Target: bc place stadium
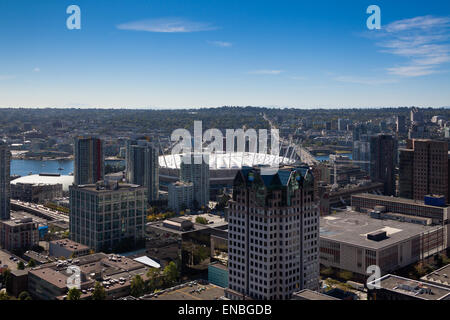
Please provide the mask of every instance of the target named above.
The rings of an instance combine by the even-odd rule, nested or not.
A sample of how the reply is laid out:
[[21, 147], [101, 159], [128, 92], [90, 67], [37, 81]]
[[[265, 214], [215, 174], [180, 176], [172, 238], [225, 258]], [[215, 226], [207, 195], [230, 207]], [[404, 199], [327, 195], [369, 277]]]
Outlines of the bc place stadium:
[[[237, 171], [244, 167], [262, 166], [269, 167], [276, 167], [284, 165], [291, 165], [295, 163], [297, 159], [283, 156], [264, 153], [244, 152], [232, 152], [230, 153], [203, 153], [204, 157], [209, 164], [210, 186], [210, 195], [211, 199], [215, 199], [217, 194], [223, 189], [232, 187]], [[168, 191], [168, 185], [179, 180], [180, 174], [180, 167], [182, 159], [190, 154], [185, 153], [183, 154], [175, 154], [159, 156], [159, 171], [160, 189], [164, 191]]]

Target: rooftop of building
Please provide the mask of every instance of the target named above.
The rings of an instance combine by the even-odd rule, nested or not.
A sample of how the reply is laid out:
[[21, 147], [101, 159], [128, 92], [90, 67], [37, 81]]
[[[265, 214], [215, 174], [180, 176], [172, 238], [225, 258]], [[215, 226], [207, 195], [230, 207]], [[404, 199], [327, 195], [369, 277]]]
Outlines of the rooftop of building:
[[28, 213], [21, 211], [10, 211], [10, 219], [8, 220], [4, 220], [0, 221], [0, 222], [9, 226], [13, 226], [24, 225], [32, 223], [37, 223], [42, 222], [42, 219], [38, 219], [34, 216]]
[[[433, 230], [440, 227], [424, 226], [424, 225], [385, 219], [378, 219], [372, 218], [367, 214], [348, 210], [320, 218], [320, 238], [338, 242], [350, 244], [359, 247], [369, 248], [375, 250], [391, 246], [397, 243], [411, 238], [411, 237], [419, 235], [425, 232]], [[380, 233], [378, 232], [386, 232], [387, 237], [380, 241], [370, 240], [366, 237], [370, 234]]]
[[212, 284], [202, 284], [195, 281], [174, 287], [166, 289], [155, 294], [146, 295], [140, 298], [140, 300], [217, 300], [221, 299], [224, 295], [224, 288], [222, 288]]
[[31, 175], [23, 176], [17, 179], [11, 181], [11, 185], [21, 184], [44, 185], [52, 185], [61, 184], [64, 192], [69, 190], [69, 186], [73, 184], [74, 180], [74, 176], [67, 175], [51, 174], [35, 174]]
[[66, 249], [66, 250], [74, 252], [79, 251], [89, 250], [89, 247], [85, 245], [78, 243], [69, 239], [63, 239], [59, 240], [56, 240], [50, 241], [50, 244], [58, 246]]
[[332, 300], [336, 301], [340, 299], [338, 299], [321, 293], [307, 289], [304, 289], [300, 291], [295, 293], [294, 293], [291, 300]]
[[24, 253], [24, 256], [30, 259], [30, 260], [32, 259], [38, 263], [41, 264], [47, 263], [51, 261], [49, 256], [37, 252], [35, 251], [29, 250]]
[[191, 182], [181, 181], [177, 181], [171, 184], [172, 185], [178, 187], [186, 187], [193, 186], [193, 183]]
[[76, 188], [86, 190], [98, 193], [105, 193], [117, 191], [122, 192], [132, 190], [141, 189], [145, 189], [145, 187], [134, 184], [125, 183], [117, 182], [103, 183], [105, 182], [101, 181], [94, 184], [90, 184], [74, 186], [72, 187]]
[[67, 287], [67, 279], [73, 274], [66, 269], [70, 265], [74, 265], [80, 268], [81, 272], [81, 287], [85, 286], [92, 287], [95, 281], [101, 280], [103, 282], [109, 282], [112, 278], [111, 285], [107, 288], [124, 285], [128, 281], [136, 274], [146, 274], [148, 268], [143, 264], [128, 258], [119, 255], [100, 253], [65, 260], [59, 260], [55, 262], [39, 266], [30, 270], [30, 273], [55, 286], [61, 289]]
[[228, 267], [225, 265], [219, 262], [214, 262], [209, 265], [211, 267], [212, 267], [226, 271], [228, 271]]
[[208, 229], [208, 227], [204, 225], [196, 223], [192, 223], [189, 227], [189, 228], [182, 226], [182, 222], [189, 222], [179, 217], [176, 218], [173, 218], [167, 219], [163, 221], [159, 221], [150, 223], [147, 224], [147, 226], [172, 233], [175, 233], [180, 235], [185, 233], [194, 232], [196, 231]]
[[[278, 164], [293, 164], [294, 160], [282, 156], [262, 153], [244, 152], [233, 152], [221, 153], [215, 152], [217, 153], [209, 153], [204, 155], [207, 157], [210, 170], [237, 170], [243, 168], [244, 166], [265, 165], [272, 165], [274, 166]], [[159, 166], [163, 168], [169, 168], [176, 169], [180, 168], [183, 157], [190, 155], [185, 153], [185, 154], [164, 155], [159, 157]]]
[[205, 214], [191, 215], [185, 215], [180, 217], [180, 219], [184, 220], [188, 220], [194, 223], [197, 217], [205, 218], [208, 222], [207, 226], [209, 227], [216, 228], [226, 226], [229, 224], [225, 221], [224, 217], [207, 213], [203, 213]]
[[435, 283], [436, 285], [449, 287], [450, 285], [450, 264], [441, 268], [422, 277], [421, 280], [429, 282]]
[[[450, 294], [450, 289], [427, 283], [420, 281], [413, 280], [390, 274], [389, 274], [375, 281], [379, 281], [379, 284], [382, 289], [388, 290], [396, 293], [405, 295], [425, 300], [442, 300], [443, 298], [447, 298]], [[376, 284], [372, 282], [371, 284]]]
[[356, 197], [371, 198], [375, 200], [386, 201], [390, 201], [396, 203], [404, 204], [408, 204], [418, 206], [433, 208], [439, 208], [443, 209], [448, 207], [440, 207], [436, 206], [426, 205], [423, 200], [418, 200], [388, 196], [371, 194], [367, 193], [362, 193], [358, 194], [352, 195], [352, 198]]

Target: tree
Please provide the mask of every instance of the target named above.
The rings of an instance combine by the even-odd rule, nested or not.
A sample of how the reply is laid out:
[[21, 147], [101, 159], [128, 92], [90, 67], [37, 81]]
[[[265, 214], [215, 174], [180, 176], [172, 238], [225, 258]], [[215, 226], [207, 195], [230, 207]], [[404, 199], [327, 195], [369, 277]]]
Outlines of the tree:
[[200, 224], [204, 224], [204, 225], [208, 224], [208, 222], [206, 218], [202, 217], [196, 217], [196, 218], [195, 222]]
[[157, 289], [162, 285], [161, 281], [161, 277], [159, 269], [155, 268], [150, 268], [147, 273], [147, 276], [149, 279], [147, 283], [147, 292], [153, 292]]
[[144, 281], [140, 275], [136, 275], [131, 281], [131, 287], [130, 294], [135, 297], [139, 297], [143, 295], [144, 293], [145, 288], [145, 284]]
[[0, 301], [5, 300], [12, 300], [12, 299], [6, 292], [6, 290], [1, 290], [0, 293]]
[[7, 289], [9, 289], [11, 286], [12, 277], [11, 276], [11, 271], [8, 269], [7, 269], [3, 271], [2, 276], [2, 282], [1, 282], [3, 287]]
[[25, 266], [23, 262], [21, 261], [20, 260], [17, 264], [17, 268], [20, 270], [24, 270], [25, 268]]
[[30, 294], [26, 291], [24, 291], [20, 293], [18, 297], [20, 301], [21, 300], [32, 300]]
[[95, 284], [94, 289], [92, 295], [92, 300], [105, 300], [106, 298], [106, 293], [104, 288], [101, 284], [101, 283], [97, 281]]
[[81, 291], [78, 289], [74, 287], [69, 290], [67, 296], [67, 300], [80, 300], [81, 295]]
[[175, 282], [178, 279], [179, 275], [178, 269], [176, 264], [172, 261], [165, 267], [163, 273], [165, 281], [167, 284], [171, 284]]
[[27, 267], [33, 268], [36, 267], [36, 262], [32, 259], [31, 258], [27, 265]]
[[353, 278], [353, 274], [352, 272], [343, 270], [338, 273], [338, 277], [346, 281], [348, 281], [352, 279]]
[[330, 276], [334, 274], [334, 270], [330, 267], [329, 268], [325, 268], [320, 271], [320, 273], [324, 275], [325, 276]]

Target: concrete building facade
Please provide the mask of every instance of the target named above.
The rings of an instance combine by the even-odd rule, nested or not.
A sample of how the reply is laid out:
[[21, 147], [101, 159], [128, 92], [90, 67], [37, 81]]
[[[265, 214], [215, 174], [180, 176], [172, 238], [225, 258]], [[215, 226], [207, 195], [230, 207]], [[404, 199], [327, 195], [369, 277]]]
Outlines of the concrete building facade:
[[180, 166], [180, 181], [192, 182], [194, 186], [194, 206], [199, 208], [208, 206], [210, 197], [210, 180], [209, 163], [209, 159], [208, 155], [200, 154], [190, 154], [192, 155], [183, 156]]
[[408, 140], [407, 148], [400, 150], [400, 170], [399, 174], [400, 196], [406, 198], [419, 200], [423, 200], [426, 195], [432, 194], [445, 196], [448, 203], [449, 197], [448, 144], [446, 141], [437, 141], [421, 139]]
[[168, 196], [168, 207], [172, 210], [177, 213], [184, 210], [193, 208], [194, 200], [194, 184], [191, 182], [183, 182], [179, 181], [169, 185]]
[[318, 245], [319, 237], [319, 212], [317, 204], [314, 200], [314, 178], [309, 168], [280, 168], [276, 174], [264, 175], [259, 168], [243, 168], [236, 176], [228, 215], [229, 227], [228, 250], [229, 285], [225, 295], [231, 299], [241, 299], [247, 297], [264, 300], [279, 300], [290, 299], [293, 293], [302, 289], [307, 288], [314, 290], [318, 290], [319, 274]]
[[70, 187], [70, 239], [88, 246], [97, 252], [101, 250], [109, 250], [119, 245], [124, 241], [129, 241], [136, 243], [144, 239], [144, 226], [146, 217], [147, 201], [147, 188], [137, 185], [113, 183], [108, 185], [103, 182], [99, 182], [96, 184]]

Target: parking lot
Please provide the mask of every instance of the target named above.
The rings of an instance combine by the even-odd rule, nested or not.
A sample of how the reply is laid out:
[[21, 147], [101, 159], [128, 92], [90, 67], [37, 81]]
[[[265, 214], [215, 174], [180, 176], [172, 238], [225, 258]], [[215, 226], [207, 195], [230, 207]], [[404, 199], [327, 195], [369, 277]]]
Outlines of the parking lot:
[[15, 261], [9, 258], [14, 255], [6, 251], [2, 250], [0, 250], [0, 269], [6, 268], [5, 265], [7, 266], [8, 269], [13, 270], [17, 270], [17, 263], [20, 261], [24, 261], [15, 256], [13, 257], [17, 260]]

